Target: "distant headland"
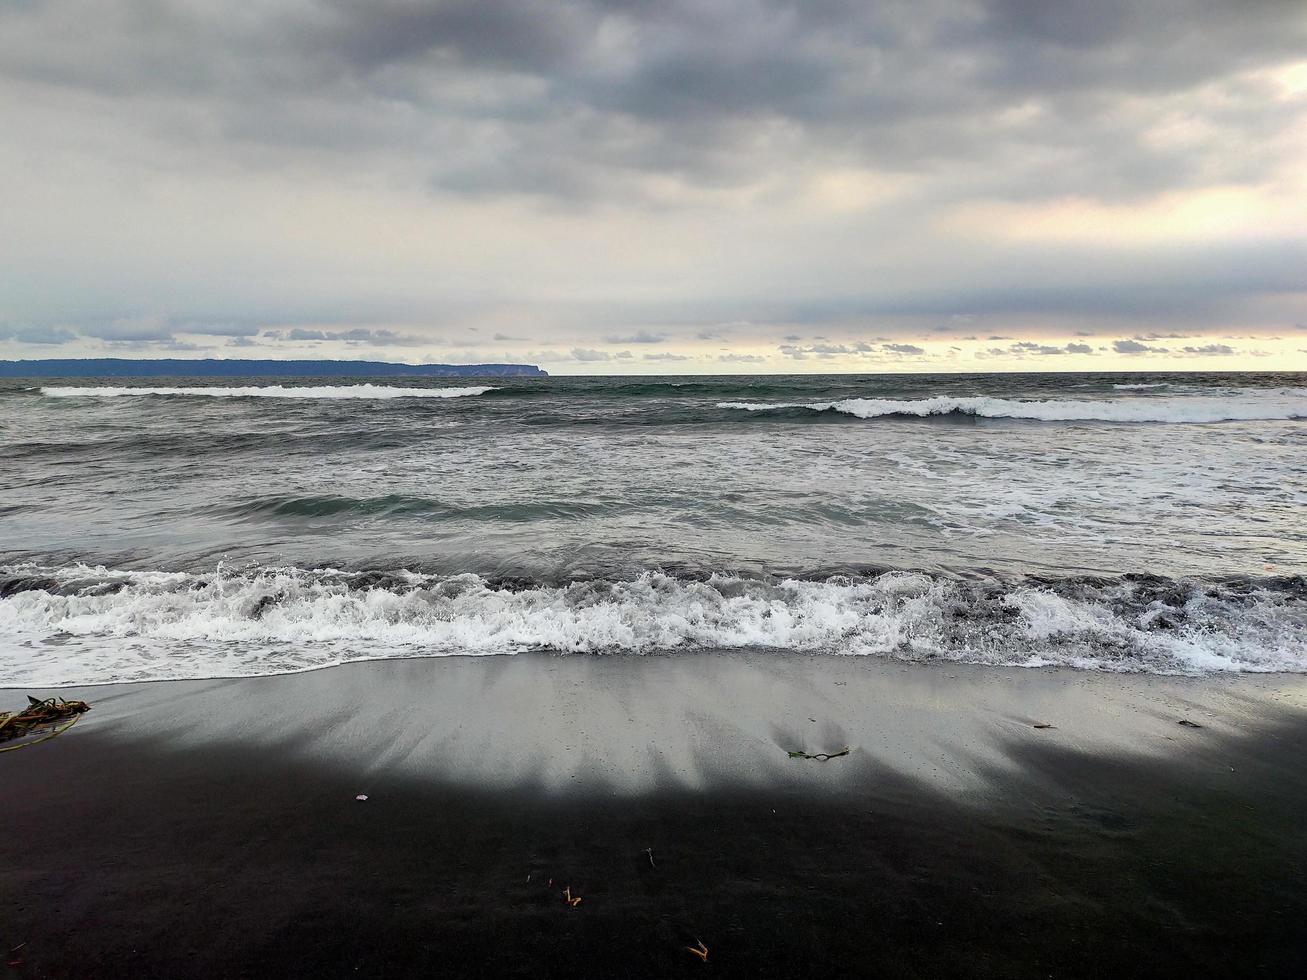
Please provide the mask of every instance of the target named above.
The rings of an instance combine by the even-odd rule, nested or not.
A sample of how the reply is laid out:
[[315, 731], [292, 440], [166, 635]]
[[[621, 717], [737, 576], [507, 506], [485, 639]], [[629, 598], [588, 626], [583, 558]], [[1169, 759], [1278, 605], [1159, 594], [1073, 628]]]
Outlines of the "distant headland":
[[371, 361], [343, 360], [199, 359], [149, 359], [98, 358], [94, 359], [56, 359], [0, 361], [0, 377], [133, 377], [296, 377], [548, 377], [547, 372], [534, 365], [493, 363], [489, 364], [411, 364]]

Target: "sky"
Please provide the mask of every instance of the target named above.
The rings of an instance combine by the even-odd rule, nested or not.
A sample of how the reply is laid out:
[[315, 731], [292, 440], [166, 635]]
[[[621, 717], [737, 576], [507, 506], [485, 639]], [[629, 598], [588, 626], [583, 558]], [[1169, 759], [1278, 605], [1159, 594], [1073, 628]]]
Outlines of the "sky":
[[1307, 4], [1299, 0], [889, 0], [687, 0], [683, 2], [474, 0], [243, 0], [0, 0], [0, 357], [341, 357], [415, 362], [529, 362], [559, 374], [1078, 370], [1307, 370]]

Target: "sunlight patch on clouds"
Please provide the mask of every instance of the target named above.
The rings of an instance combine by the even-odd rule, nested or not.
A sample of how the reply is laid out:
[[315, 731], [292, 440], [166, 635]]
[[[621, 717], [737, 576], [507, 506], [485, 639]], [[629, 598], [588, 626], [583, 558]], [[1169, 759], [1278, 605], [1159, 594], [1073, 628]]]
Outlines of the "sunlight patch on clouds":
[[997, 238], [1017, 242], [1088, 243], [1123, 246], [1169, 242], [1222, 241], [1298, 235], [1307, 224], [1307, 193], [1286, 194], [1275, 189], [1239, 186], [1225, 186], [1165, 194], [1150, 202], [1113, 204], [1080, 197], [1028, 203], [991, 201], [963, 205], [953, 210], [943, 222], [950, 230], [976, 238]]

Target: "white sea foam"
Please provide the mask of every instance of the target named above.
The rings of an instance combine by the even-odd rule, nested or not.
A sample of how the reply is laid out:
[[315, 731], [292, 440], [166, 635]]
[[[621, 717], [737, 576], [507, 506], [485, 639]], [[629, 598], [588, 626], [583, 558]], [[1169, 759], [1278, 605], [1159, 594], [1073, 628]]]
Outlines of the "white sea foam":
[[1204, 423], [1241, 420], [1290, 420], [1307, 418], [1307, 392], [1302, 389], [1285, 389], [1275, 393], [1238, 394], [1216, 397], [1206, 396], [1104, 400], [1016, 400], [982, 396], [942, 396], [918, 400], [854, 399], [816, 403], [773, 403], [719, 402], [718, 408], [761, 412], [791, 409], [805, 409], [818, 412], [833, 411], [866, 419], [890, 416], [913, 416], [922, 417], [960, 414], [984, 417], [1052, 421], [1078, 421]]
[[0, 571], [26, 583], [0, 601], [0, 686], [46, 686], [155, 679], [258, 675], [302, 671], [349, 661], [391, 657], [508, 654], [536, 649], [581, 654], [743, 648], [1026, 666], [1056, 665], [1091, 669], [1181, 674], [1252, 671], [1307, 672], [1307, 604], [1288, 592], [1232, 593], [1174, 584], [1155, 596], [1128, 582], [1074, 589], [1068, 594], [1040, 587], [978, 586], [921, 574], [894, 572], [864, 579], [764, 582], [720, 576], [697, 582], [651, 572], [634, 579], [505, 589], [470, 574], [446, 578], [399, 574], [378, 585], [344, 573], [283, 568], [238, 575], [116, 571], [79, 566], [55, 570], [24, 566]]
[[1168, 387], [1170, 383], [1162, 382], [1157, 383], [1135, 383], [1113, 384], [1113, 388], [1117, 390], [1140, 390], [1164, 387]]
[[491, 386], [429, 388], [375, 385], [371, 383], [348, 385], [287, 386], [279, 385], [226, 387], [212, 386], [174, 387], [76, 386], [42, 387], [41, 392], [45, 396], [65, 398], [141, 396], [251, 397], [317, 399], [451, 398], [478, 395], [495, 389]]

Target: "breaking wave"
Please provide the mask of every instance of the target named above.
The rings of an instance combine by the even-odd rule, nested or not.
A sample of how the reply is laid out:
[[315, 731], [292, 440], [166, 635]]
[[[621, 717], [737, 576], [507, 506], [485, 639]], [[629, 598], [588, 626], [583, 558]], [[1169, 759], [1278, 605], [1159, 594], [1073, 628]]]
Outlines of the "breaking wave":
[[1221, 672], [1307, 672], [1307, 579], [1299, 577], [1212, 582], [1145, 576], [1018, 581], [965, 581], [911, 572], [770, 581], [722, 575], [690, 580], [652, 571], [630, 579], [554, 583], [499, 583], [471, 574], [452, 576], [275, 568], [203, 574], [21, 565], [0, 568], [0, 685], [35, 686], [287, 673], [358, 660], [421, 656], [510, 654], [527, 651], [613, 654], [732, 649], [791, 651], [1026, 667], [1056, 666], [1105, 671], [1193, 674]]
[[496, 389], [488, 386], [429, 388], [365, 384], [348, 385], [288, 386], [278, 385], [227, 387], [210, 386], [176, 387], [74, 386], [43, 387], [39, 390], [44, 396], [69, 398], [86, 397], [159, 396], [246, 397], [321, 399], [449, 398], [479, 395]]
[[1246, 420], [1291, 420], [1307, 418], [1307, 389], [1290, 389], [1278, 393], [1249, 395], [1174, 397], [1154, 397], [1114, 400], [1058, 400], [1026, 401], [983, 396], [947, 396], [910, 400], [851, 398], [832, 402], [794, 403], [718, 402], [717, 408], [759, 412], [800, 410], [841, 413], [865, 419], [884, 417], [925, 417], [955, 415], [1047, 421], [1094, 421], [1119, 422], [1200, 423]]

